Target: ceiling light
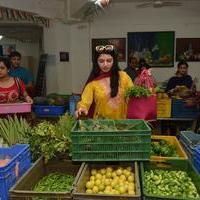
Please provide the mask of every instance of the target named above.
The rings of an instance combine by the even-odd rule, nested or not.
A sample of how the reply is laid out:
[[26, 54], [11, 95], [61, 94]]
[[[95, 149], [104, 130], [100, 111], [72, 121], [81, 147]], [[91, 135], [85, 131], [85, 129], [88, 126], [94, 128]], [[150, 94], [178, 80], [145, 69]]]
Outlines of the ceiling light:
[[3, 35], [0, 35], [0, 41], [3, 37]]

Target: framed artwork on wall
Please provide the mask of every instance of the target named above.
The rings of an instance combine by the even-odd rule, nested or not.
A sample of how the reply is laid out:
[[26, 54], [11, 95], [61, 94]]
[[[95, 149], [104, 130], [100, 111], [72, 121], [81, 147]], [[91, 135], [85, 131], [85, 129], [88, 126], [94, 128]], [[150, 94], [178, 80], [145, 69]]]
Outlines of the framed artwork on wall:
[[177, 38], [176, 41], [176, 61], [184, 60], [186, 61], [193, 62], [200, 61], [200, 38]]
[[173, 67], [174, 65], [174, 48], [175, 32], [173, 31], [161, 31], [157, 32], [128, 32], [128, 57], [135, 57], [139, 60], [140, 58], [144, 58], [148, 64], [152, 67]]
[[69, 60], [69, 52], [60, 52], [60, 62], [68, 62]]
[[101, 45], [106, 45], [110, 44], [114, 45], [117, 51], [118, 57], [118, 61], [121, 62], [125, 62], [126, 60], [126, 38], [97, 38], [93, 39], [92, 40], [92, 57], [93, 57], [95, 49], [96, 46]]

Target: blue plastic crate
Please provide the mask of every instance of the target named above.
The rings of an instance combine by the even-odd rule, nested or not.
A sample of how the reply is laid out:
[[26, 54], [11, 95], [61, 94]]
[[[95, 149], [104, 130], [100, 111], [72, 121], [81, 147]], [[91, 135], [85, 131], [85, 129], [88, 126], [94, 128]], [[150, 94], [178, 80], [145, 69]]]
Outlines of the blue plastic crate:
[[195, 169], [196, 168], [199, 173], [200, 173], [200, 160], [199, 160], [196, 158], [194, 158], [194, 163], [193, 161], [194, 165]]
[[200, 110], [199, 109], [197, 106], [191, 107], [187, 107], [187, 105], [185, 103], [183, 99], [174, 99], [173, 97], [172, 102], [172, 118], [195, 118], [193, 119], [197, 118], [198, 115]]
[[[194, 152], [194, 156], [200, 163], [200, 147], [199, 146], [195, 148]], [[200, 167], [200, 166], [199, 165], [199, 167]]]
[[81, 97], [79, 96], [81, 95], [72, 95], [71, 97], [70, 95], [69, 102], [69, 111], [71, 115], [74, 115], [76, 108], [76, 106]]
[[29, 147], [29, 145], [25, 144], [18, 144], [8, 148], [0, 148], [0, 159], [2, 159], [9, 158], [10, 160], [6, 166], [2, 167], [0, 167], [0, 200], [8, 200], [9, 198], [9, 190], [24, 173], [26, 170], [30, 168], [31, 164], [31, 157]]
[[51, 106], [47, 105], [49, 106], [39, 105], [34, 105], [33, 108], [34, 113], [38, 116], [57, 116], [62, 115], [64, 114], [66, 109], [65, 106]]
[[180, 136], [180, 141], [182, 141], [188, 146], [189, 146], [190, 149], [195, 150], [193, 149], [199, 146], [200, 148], [200, 134], [195, 133], [191, 131], [181, 131]]
[[191, 149], [184, 141], [180, 140], [181, 144], [186, 152], [190, 160], [192, 161], [194, 156], [194, 149]]

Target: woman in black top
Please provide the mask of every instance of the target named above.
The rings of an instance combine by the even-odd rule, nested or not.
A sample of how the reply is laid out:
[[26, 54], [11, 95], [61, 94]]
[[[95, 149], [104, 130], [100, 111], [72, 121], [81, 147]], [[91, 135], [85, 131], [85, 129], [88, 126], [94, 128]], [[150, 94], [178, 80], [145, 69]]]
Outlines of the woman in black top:
[[191, 88], [193, 83], [192, 78], [189, 74], [188, 76], [188, 63], [184, 61], [180, 61], [178, 64], [177, 68], [177, 72], [176, 72], [175, 76], [171, 77], [168, 82], [167, 84], [166, 91], [167, 92], [171, 90], [176, 88], [178, 86], [185, 86], [189, 89]]

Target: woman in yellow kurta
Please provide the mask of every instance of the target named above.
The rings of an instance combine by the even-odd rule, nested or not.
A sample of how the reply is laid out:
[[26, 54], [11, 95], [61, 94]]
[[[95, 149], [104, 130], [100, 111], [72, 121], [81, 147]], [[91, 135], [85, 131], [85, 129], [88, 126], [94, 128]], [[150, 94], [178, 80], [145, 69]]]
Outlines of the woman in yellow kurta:
[[94, 105], [94, 109], [93, 118], [98, 118], [121, 119], [125, 119], [127, 112], [127, 105], [126, 100], [124, 94], [126, 89], [133, 86], [133, 83], [130, 77], [124, 72], [119, 69], [117, 60], [117, 56], [113, 45], [108, 45], [104, 46], [98, 46], [95, 48], [95, 52], [93, 64], [93, 68], [91, 72], [85, 87], [81, 96], [81, 100], [77, 106], [76, 116], [78, 117], [84, 115], [88, 115], [88, 112], [92, 105]]

